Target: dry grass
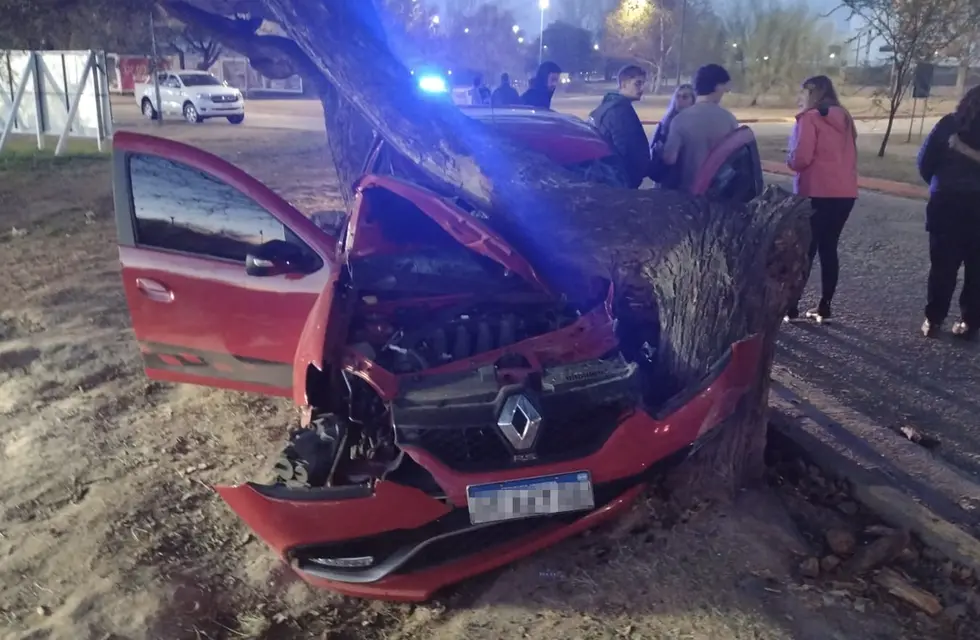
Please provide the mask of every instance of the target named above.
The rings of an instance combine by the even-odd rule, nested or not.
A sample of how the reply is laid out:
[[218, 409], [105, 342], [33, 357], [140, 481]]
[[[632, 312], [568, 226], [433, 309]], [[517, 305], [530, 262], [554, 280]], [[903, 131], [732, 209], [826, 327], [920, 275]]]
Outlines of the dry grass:
[[[748, 503], [706, 511], [671, 530], [660, 524], [658, 502], [649, 501], [617, 528], [567, 543], [500, 573], [471, 581], [433, 605], [415, 607], [351, 601], [306, 587], [242, 526], [211, 490], [211, 484], [259, 477], [296, 415], [287, 402], [206, 389], [149, 382], [142, 374], [119, 277], [107, 159], [83, 156], [56, 163], [12, 164], [0, 169], [0, 249], [4, 256], [0, 319], [0, 635], [11, 640], [71, 639], [360, 638], [758, 638], [901, 637], [899, 622], [856, 619], [844, 603], [816, 604], [774, 585], [791, 583], [793, 540], [772, 527], [773, 510]], [[195, 142], [244, 166], [307, 212], [337, 207], [336, 186], [324, 170], [322, 141], [307, 133], [174, 125], [161, 129], [167, 135]]]
[[[858, 175], [914, 184], [922, 184], [915, 162], [915, 156], [920, 146], [914, 136], [912, 145], [905, 143], [906, 135], [897, 136], [893, 134], [884, 157], [877, 156], [882, 136], [878, 134], [867, 134], [859, 136], [858, 163]], [[785, 162], [787, 142], [786, 137], [759, 136], [758, 141], [761, 159], [781, 163]]]

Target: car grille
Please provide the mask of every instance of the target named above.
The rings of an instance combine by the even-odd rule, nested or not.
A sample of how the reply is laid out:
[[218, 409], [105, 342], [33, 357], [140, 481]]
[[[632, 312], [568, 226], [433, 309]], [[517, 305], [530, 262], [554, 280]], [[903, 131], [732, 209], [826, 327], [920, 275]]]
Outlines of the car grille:
[[405, 444], [411, 444], [427, 451], [451, 468], [462, 471], [477, 471], [551, 462], [588, 455], [599, 449], [619, 423], [627, 410], [620, 402], [596, 406], [557, 408], [545, 412], [546, 417], [540, 429], [536, 445], [532, 451], [536, 457], [515, 459], [515, 454], [504, 440], [497, 427], [419, 428], [411, 429], [411, 437], [405, 438]]
[[238, 97], [233, 95], [215, 95], [211, 97], [213, 103], [232, 103], [238, 101]]

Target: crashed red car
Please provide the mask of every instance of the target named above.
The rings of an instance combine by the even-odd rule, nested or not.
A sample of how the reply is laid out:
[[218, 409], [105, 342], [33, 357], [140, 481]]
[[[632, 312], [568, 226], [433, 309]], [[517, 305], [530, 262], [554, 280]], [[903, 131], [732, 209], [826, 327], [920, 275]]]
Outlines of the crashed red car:
[[[665, 398], [651, 390], [649, 363], [639, 349], [621, 347], [611, 282], [590, 279], [574, 297], [544, 284], [535, 265], [466, 203], [385, 173], [393, 165], [382, 142], [375, 144], [341, 234], [331, 235], [248, 174], [207, 152], [170, 140], [121, 131], [114, 139], [114, 194], [122, 277], [135, 332], [150, 378], [289, 397], [306, 409], [307, 420], [293, 432], [277, 467], [278, 481], [216, 487], [225, 502], [306, 581], [353, 596], [422, 601], [444, 586], [508, 563], [612, 518], [630, 506], [647, 475], [662, 462], [678, 460], [725, 418], [754, 379], [760, 350], [754, 337], [731, 346], [700, 384]], [[610, 151], [587, 124], [523, 113], [489, 123], [530, 144], [551, 137], [540, 149], [568, 167], [604, 161]]]

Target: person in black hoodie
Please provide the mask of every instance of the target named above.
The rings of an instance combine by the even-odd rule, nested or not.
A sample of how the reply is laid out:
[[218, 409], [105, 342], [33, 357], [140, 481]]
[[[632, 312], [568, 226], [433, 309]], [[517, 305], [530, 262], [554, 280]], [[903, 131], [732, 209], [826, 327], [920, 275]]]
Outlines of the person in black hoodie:
[[926, 337], [934, 337], [938, 334], [950, 308], [960, 266], [964, 266], [964, 282], [959, 301], [962, 316], [952, 327], [953, 336], [974, 341], [980, 334], [980, 164], [955, 148], [959, 145], [974, 149], [980, 148], [980, 85], [970, 90], [959, 103], [955, 113], [944, 116], [935, 126], [921, 148], [917, 159], [920, 175], [930, 186], [930, 196], [926, 211], [926, 229], [929, 233], [930, 251], [930, 268], [927, 286], [927, 302], [922, 332]]
[[529, 88], [521, 97], [521, 101], [524, 105], [550, 109], [553, 95], [560, 81], [561, 69], [555, 62], [547, 61], [540, 65], [535, 76], [530, 82]]
[[639, 187], [650, 169], [651, 156], [647, 137], [633, 104], [642, 98], [646, 81], [646, 71], [635, 65], [627, 65], [618, 74], [618, 91], [605, 94], [601, 103], [590, 115], [591, 122], [607, 141], [621, 160], [629, 178], [629, 187], [635, 189]]
[[515, 88], [513, 87], [508, 73], [502, 73], [500, 79], [500, 85], [493, 91], [491, 102], [492, 106], [506, 106], [520, 103], [520, 96]]

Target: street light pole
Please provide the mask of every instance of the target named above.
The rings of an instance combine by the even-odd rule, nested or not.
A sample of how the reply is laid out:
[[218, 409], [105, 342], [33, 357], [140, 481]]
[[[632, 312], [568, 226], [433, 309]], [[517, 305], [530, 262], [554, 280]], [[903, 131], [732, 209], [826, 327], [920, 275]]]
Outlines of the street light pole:
[[544, 45], [543, 41], [544, 33], [544, 22], [545, 12], [549, 7], [549, 0], [539, 0], [540, 18], [540, 25], [541, 35], [539, 41], [539, 67], [543, 61], [543, 53]]

